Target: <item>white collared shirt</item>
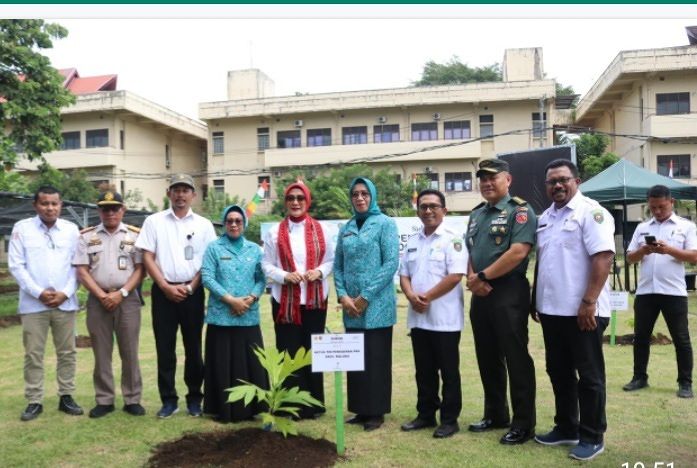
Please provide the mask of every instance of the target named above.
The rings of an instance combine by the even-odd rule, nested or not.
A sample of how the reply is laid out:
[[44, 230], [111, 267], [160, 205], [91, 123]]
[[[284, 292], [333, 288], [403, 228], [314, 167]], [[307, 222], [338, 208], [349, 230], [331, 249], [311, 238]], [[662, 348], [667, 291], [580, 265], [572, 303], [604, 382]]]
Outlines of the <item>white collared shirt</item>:
[[[687, 296], [684, 263], [667, 254], [655, 254], [645, 255], [641, 261], [641, 269], [636, 295], [649, 294], [660, 294], [676, 296]], [[639, 224], [634, 233], [628, 248], [629, 252], [635, 251], [645, 244], [645, 236], [650, 235], [655, 236], [656, 240], [663, 241], [673, 247], [683, 250], [697, 250], [697, 241], [696, 228], [694, 223], [673, 213], [668, 219], [661, 223], [654, 218]]]
[[[278, 236], [280, 224], [272, 227], [264, 237], [264, 254], [262, 262], [262, 268], [267, 278], [272, 279], [271, 290], [272, 296], [279, 303], [281, 299], [281, 291], [287, 272], [282, 268], [280, 259], [278, 255]], [[298, 272], [302, 274], [306, 272], [305, 226], [306, 220], [296, 223], [289, 220], [289, 239], [294, 263]], [[333, 268], [335, 246], [325, 227], [321, 225], [325, 241], [326, 249], [322, 263], [317, 267], [322, 273], [322, 284], [324, 299], [328, 298], [329, 289], [328, 278]], [[301, 304], [306, 305], [306, 287], [307, 283], [303, 281], [299, 284], [301, 289], [300, 296]]]
[[38, 216], [19, 221], [14, 225], [8, 249], [8, 268], [20, 287], [18, 312], [22, 314], [39, 312], [49, 310], [38, 298], [45, 289], [52, 288], [65, 294], [67, 299], [57, 308], [64, 311], [76, 311], [79, 307], [76, 292], [78, 286], [75, 269], [72, 265], [72, 259], [76, 250], [79, 233], [77, 226], [71, 222], [59, 218], [49, 230]]
[[[467, 274], [468, 258], [468, 251], [461, 236], [441, 223], [438, 227], [430, 236], [426, 236], [423, 227], [418, 234], [413, 235], [407, 240], [406, 251], [403, 256], [399, 272], [400, 276], [409, 277], [413, 291], [418, 294], [424, 293], [431, 289], [449, 274]], [[408, 309], [407, 325], [408, 329], [417, 328], [434, 331], [461, 331], [464, 324], [464, 298], [462, 285], [460, 281], [452, 290], [430, 303], [428, 310], [424, 313], [415, 312], [410, 303]]]
[[[166, 281], [173, 283], [181, 283], [191, 281], [201, 267], [204, 252], [208, 244], [218, 238], [211, 221], [195, 213], [191, 210], [182, 218], [178, 218], [171, 208], [148, 216], [145, 220], [136, 242], [136, 247], [155, 254], [156, 263], [160, 269]], [[187, 260], [185, 254], [186, 247], [190, 245], [193, 249], [193, 258]]]
[[[537, 254], [538, 272], [536, 287], [536, 308], [538, 312], [549, 315], [564, 316], [576, 316], [587, 287], [591, 269], [591, 257], [595, 254], [606, 251], [615, 252], [614, 237], [614, 220], [610, 213], [595, 201], [585, 196], [579, 191], [563, 208], [556, 209], [553, 203], [539, 218], [537, 233], [538, 250]], [[609, 293], [610, 289], [608, 278], [597, 300], [597, 314], [603, 317], [610, 317]]]

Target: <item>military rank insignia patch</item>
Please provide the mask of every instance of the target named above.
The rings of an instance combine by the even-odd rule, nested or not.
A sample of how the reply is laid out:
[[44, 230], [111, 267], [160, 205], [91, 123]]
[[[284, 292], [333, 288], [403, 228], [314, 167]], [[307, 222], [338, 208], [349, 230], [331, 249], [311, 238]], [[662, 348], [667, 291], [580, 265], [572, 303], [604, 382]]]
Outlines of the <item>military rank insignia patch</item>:
[[593, 218], [598, 224], [602, 224], [604, 221], [604, 216], [602, 210], [598, 210], [600, 209], [592, 211]]
[[453, 239], [453, 247], [456, 252], [461, 252], [463, 247], [461, 239]]
[[528, 220], [528, 216], [527, 212], [517, 212], [515, 218], [516, 223], [521, 224], [526, 224]]

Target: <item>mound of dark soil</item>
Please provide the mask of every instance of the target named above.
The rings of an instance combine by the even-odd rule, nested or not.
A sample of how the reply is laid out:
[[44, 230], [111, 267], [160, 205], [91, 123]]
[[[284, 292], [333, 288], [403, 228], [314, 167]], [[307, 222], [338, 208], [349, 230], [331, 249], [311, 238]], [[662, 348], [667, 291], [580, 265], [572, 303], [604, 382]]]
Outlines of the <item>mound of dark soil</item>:
[[0, 316], [0, 328], [6, 328], [14, 325], [18, 325], [22, 322], [19, 315], [8, 315], [6, 316]]
[[333, 466], [338, 458], [336, 451], [336, 445], [324, 439], [313, 439], [301, 435], [284, 438], [281, 433], [264, 431], [256, 428], [246, 428], [237, 430], [188, 434], [177, 440], [159, 444], [153, 449], [153, 453], [146, 466], [153, 467], [172, 467], [191, 468], [205, 466], [225, 467], [286, 468], [309, 468]]
[[[652, 335], [650, 341], [650, 345], [667, 345], [672, 344], [672, 340], [668, 337], [661, 333], [657, 333], [657, 335]], [[628, 334], [626, 335], [617, 335], [615, 338], [615, 343], [618, 345], [633, 345], [634, 334]], [[603, 343], [610, 343], [610, 336], [606, 334], [603, 338]]]

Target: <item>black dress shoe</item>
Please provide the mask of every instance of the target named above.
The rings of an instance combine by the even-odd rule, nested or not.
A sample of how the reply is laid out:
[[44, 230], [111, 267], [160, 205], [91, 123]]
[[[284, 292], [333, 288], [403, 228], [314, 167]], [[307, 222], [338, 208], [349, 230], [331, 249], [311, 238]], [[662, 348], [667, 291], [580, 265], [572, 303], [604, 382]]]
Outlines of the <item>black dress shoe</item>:
[[70, 415], [74, 415], [75, 416], [84, 414], [83, 410], [73, 399], [70, 395], [62, 395], [60, 398], [60, 402], [58, 408], [58, 410]]
[[114, 404], [106, 405], [102, 405], [98, 404], [93, 408], [89, 412], [89, 418], [99, 418], [104, 416], [114, 411]]
[[482, 432], [494, 429], [508, 428], [511, 424], [507, 422], [496, 422], [490, 419], [484, 419], [479, 422], [475, 423], [469, 425], [468, 430], [471, 432]]
[[134, 416], [142, 416], [146, 414], [146, 412], [142, 405], [141, 405], [137, 403], [132, 403], [134, 404], [128, 404], [124, 405], [123, 410], [127, 413]]
[[36, 403], [30, 403], [26, 408], [21, 415], [20, 419], [23, 421], [29, 421], [35, 419], [42, 413], [43, 409], [42, 404]]
[[375, 430], [382, 426], [384, 422], [384, 416], [378, 416], [374, 417], [368, 417], [365, 421], [363, 425], [365, 431], [368, 432]]
[[633, 378], [629, 383], [623, 386], [623, 390], [626, 391], [633, 391], [648, 387], [648, 383], [646, 379], [641, 379]]
[[364, 424], [368, 418], [367, 416], [357, 414], [345, 421], [348, 424], [356, 424], [356, 425], [360, 424]]
[[511, 445], [522, 444], [534, 437], [534, 431], [527, 430], [523, 429], [513, 428], [503, 436], [500, 440], [500, 444]]
[[435, 427], [436, 423], [435, 419], [422, 419], [418, 417], [413, 420], [405, 424], [401, 425], [401, 430], [406, 432], [411, 431], [419, 430], [421, 429]]
[[434, 431], [433, 436], [435, 438], [446, 438], [450, 437], [459, 431], [459, 425], [456, 423], [449, 424], [442, 424]]

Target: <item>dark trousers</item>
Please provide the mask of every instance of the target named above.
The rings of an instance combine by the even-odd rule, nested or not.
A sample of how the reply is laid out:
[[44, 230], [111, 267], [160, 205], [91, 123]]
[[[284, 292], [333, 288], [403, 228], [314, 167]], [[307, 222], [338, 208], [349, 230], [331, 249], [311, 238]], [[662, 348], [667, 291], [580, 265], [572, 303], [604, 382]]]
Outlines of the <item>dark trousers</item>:
[[381, 416], [391, 412], [392, 368], [392, 342], [393, 326], [383, 328], [371, 329], [355, 329], [347, 328], [345, 333], [363, 333], [364, 339], [365, 371], [353, 371], [347, 372], [347, 407], [350, 412], [363, 416]]
[[692, 381], [693, 359], [693, 354], [688, 326], [688, 310], [687, 297], [656, 294], [636, 295], [634, 306], [635, 317], [634, 332], [634, 378], [643, 379], [648, 379], [647, 368], [650, 351], [650, 338], [659, 313], [662, 313], [675, 347], [678, 372], [678, 383], [691, 385]]
[[[276, 318], [279, 312], [280, 304], [272, 298], [272, 311], [276, 340], [276, 346], [279, 351], [288, 351], [293, 357], [299, 348], [303, 347], [307, 350], [311, 350], [311, 335], [324, 333], [327, 313], [325, 309], [307, 309], [302, 305], [300, 309], [302, 325], [276, 323]], [[284, 384], [286, 388], [298, 387], [302, 390], [309, 391], [312, 396], [324, 404], [323, 372], [312, 372], [311, 366], [306, 366], [287, 378]], [[311, 418], [314, 414], [325, 412], [325, 408], [302, 405], [299, 413], [301, 418]]]
[[158, 376], [158, 385], [161, 401], [165, 403], [176, 403], [178, 398], [175, 386], [175, 377], [177, 364], [176, 347], [178, 329], [181, 328], [185, 357], [184, 379], [188, 390], [186, 397], [187, 404], [192, 403], [200, 403], [203, 397], [201, 390], [204, 374], [204, 369], [202, 355], [202, 332], [204, 317], [205, 297], [203, 287], [197, 288], [191, 296], [187, 297], [184, 301], [177, 303], [169, 301], [159, 287], [153, 283], [152, 290], [152, 320], [157, 354]]
[[490, 419], [498, 423], [509, 422], [509, 410], [507, 400], [507, 374], [510, 381], [511, 402], [513, 411], [512, 427], [533, 431], [536, 423], [535, 406], [536, 385], [534, 363], [528, 351], [528, 322], [530, 298], [529, 281], [522, 275], [515, 274], [489, 281], [493, 289], [486, 297], [473, 296], [470, 313], [477, 359], [485, 396], [484, 419]]
[[[417, 409], [419, 418], [426, 420], [434, 420], [436, 411], [440, 408], [440, 424], [451, 424], [456, 423], [462, 407], [461, 379], [459, 369], [459, 346], [461, 331], [434, 331], [417, 328], [412, 328], [410, 333], [413, 349], [416, 373], [417, 393]], [[442, 395], [442, 403], [439, 397], [439, 372], [443, 382]]]
[[555, 424], [561, 432], [570, 437], [579, 436], [580, 441], [595, 444], [602, 443], [607, 426], [605, 409], [606, 403], [606, 390], [605, 367], [602, 346], [603, 333], [609, 322], [608, 318], [596, 317], [597, 329], [590, 331], [581, 331], [578, 325], [576, 316], [558, 316], [539, 314], [544, 336], [547, 372], [551, 381], [555, 398]]

